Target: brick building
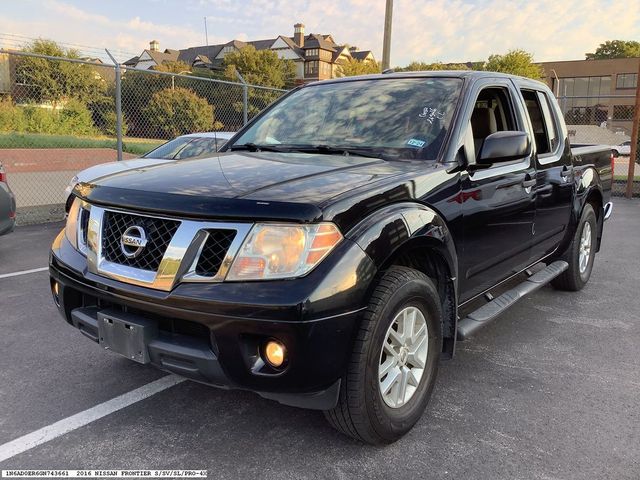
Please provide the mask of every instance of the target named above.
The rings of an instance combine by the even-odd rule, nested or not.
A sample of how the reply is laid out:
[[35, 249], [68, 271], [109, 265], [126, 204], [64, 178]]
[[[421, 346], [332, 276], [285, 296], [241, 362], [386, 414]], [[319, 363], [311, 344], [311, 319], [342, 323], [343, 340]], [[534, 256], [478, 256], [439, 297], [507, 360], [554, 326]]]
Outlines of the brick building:
[[619, 139], [630, 136], [635, 105], [635, 92], [637, 87], [640, 58], [623, 58], [615, 59], [562, 61], [544, 62], [540, 64], [544, 69], [546, 77], [544, 80], [555, 93], [564, 112], [568, 125], [596, 125], [604, 127], [611, 132], [620, 135]]

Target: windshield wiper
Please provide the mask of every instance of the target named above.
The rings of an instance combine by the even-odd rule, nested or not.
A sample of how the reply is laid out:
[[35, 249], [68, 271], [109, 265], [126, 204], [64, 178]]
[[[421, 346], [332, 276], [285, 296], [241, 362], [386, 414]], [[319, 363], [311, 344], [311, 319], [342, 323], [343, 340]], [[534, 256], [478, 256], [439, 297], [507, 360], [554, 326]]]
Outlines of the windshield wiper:
[[376, 158], [386, 160], [382, 153], [372, 147], [361, 147], [339, 146], [335, 146], [320, 144], [322, 145], [295, 146], [295, 150], [301, 152], [307, 153], [332, 154], [341, 154], [346, 156], [351, 155], [372, 158]]
[[249, 143], [233, 145], [230, 148], [231, 151], [248, 150], [246, 151], [255, 152], [265, 151], [272, 152], [285, 152], [291, 150], [287, 148], [278, 147], [277, 145], [271, 145], [257, 144], [249, 142]]
[[246, 150], [252, 152], [258, 152], [262, 151], [273, 152], [289, 152], [312, 153], [324, 154], [328, 155], [339, 154], [347, 156], [351, 155], [356, 156], [388, 160], [382, 153], [372, 147], [361, 147], [339, 146], [334, 146], [322, 144], [318, 145], [284, 144], [267, 145], [248, 142], [243, 144], [232, 145], [229, 150], [233, 151]]

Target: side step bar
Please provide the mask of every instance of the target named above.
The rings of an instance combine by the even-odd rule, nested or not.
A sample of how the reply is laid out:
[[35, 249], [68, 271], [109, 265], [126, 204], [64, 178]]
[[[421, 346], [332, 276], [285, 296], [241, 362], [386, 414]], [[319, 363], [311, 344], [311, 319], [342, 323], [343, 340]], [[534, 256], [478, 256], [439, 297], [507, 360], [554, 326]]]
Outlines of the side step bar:
[[559, 260], [550, 264], [518, 285], [502, 294], [476, 310], [467, 315], [468, 316], [458, 322], [457, 335], [457, 340], [464, 340], [481, 328], [487, 325], [524, 296], [537, 290], [545, 285], [565, 271], [568, 267], [568, 263], [564, 261]]

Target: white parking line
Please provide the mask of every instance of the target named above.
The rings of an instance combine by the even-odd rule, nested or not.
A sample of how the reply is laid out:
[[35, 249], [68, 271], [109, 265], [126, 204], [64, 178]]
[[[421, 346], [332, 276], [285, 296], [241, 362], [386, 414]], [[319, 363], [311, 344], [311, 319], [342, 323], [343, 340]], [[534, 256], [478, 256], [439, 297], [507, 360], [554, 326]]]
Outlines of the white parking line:
[[0, 462], [1, 462], [88, 424], [180, 383], [187, 379], [174, 375], [169, 375], [100, 404], [11, 441], [0, 446]]
[[0, 274], [0, 279], [12, 277], [17, 276], [24, 275], [32, 273], [40, 272], [48, 270], [48, 267], [44, 267], [42, 268], [38, 268], [26, 270], [10, 273], [4, 274]]

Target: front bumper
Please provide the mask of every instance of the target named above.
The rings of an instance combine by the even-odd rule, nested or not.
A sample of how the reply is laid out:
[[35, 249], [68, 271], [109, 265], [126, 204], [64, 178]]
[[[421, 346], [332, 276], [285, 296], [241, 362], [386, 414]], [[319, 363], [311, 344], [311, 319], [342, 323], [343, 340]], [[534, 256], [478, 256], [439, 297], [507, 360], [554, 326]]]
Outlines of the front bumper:
[[[345, 241], [340, 259], [327, 264], [301, 279], [284, 281], [178, 285], [172, 292], [163, 292], [135, 286], [98, 276], [86, 271], [86, 259], [72, 248], [62, 234], [56, 240], [50, 259], [51, 285], [57, 284], [57, 304], [60, 312], [67, 322], [93, 341], [99, 343], [98, 320], [100, 312], [107, 311], [152, 323], [156, 332], [146, 343], [149, 363], [163, 370], [217, 387], [246, 389], [288, 405], [317, 409], [329, 409], [336, 405], [340, 381], [346, 367], [366, 295], [354, 278], [374, 274], [372, 262], [355, 244]], [[271, 369], [261, 361], [261, 348], [265, 341], [274, 338], [287, 346], [287, 365], [281, 370]], [[353, 271], [353, 282], [344, 282], [346, 271]]]

